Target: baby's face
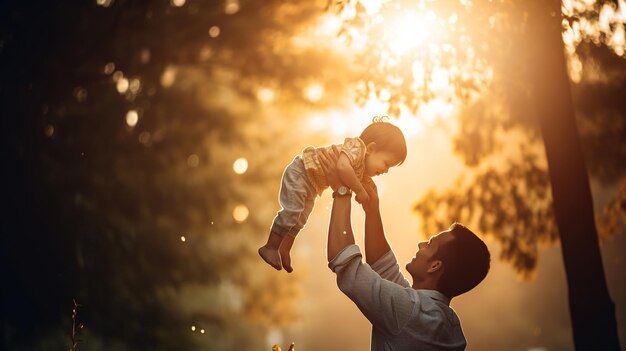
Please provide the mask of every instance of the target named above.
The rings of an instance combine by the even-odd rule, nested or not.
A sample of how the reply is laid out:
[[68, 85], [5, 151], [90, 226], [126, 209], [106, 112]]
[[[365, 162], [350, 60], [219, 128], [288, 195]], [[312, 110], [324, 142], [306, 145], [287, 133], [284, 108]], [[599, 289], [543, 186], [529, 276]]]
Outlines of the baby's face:
[[365, 175], [369, 177], [377, 176], [388, 172], [389, 168], [396, 166], [401, 162], [400, 158], [389, 152], [379, 151], [372, 151], [367, 154], [365, 158]]

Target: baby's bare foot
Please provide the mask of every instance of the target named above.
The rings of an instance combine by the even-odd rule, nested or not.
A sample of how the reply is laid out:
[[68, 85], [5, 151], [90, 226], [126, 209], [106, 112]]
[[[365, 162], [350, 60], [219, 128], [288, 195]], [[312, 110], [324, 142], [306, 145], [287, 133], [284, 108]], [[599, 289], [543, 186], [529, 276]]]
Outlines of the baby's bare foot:
[[273, 267], [277, 270], [281, 270], [282, 269], [281, 262], [281, 258], [279, 254], [278, 250], [272, 249], [266, 246], [262, 246], [258, 251], [259, 255], [263, 258], [264, 261]]
[[285, 252], [287, 253], [282, 253], [280, 254], [282, 266], [288, 273], [290, 273], [294, 270], [293, 269], [291, 266], [291, 261], [289, 252]]
[[280, 246], [279, 251], [281, 259], [282, 267], [290, 274], [293, 270], [291, 264], [290, 251], [294, 241], [294, 239], [292, 236], [286, 235], [283, 240]]

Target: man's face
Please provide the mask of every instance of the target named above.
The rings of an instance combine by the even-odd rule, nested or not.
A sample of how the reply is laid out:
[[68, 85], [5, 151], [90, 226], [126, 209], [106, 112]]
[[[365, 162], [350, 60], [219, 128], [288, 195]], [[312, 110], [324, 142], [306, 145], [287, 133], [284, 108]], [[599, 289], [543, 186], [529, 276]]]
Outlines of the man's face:
[[432, 273], [431, 269], [436, 260], [436, 254], [443, 249], [443, 246], [454, 239], [452, 235], [449, 231], [444, 231], [430, 237], [429, 241], [423, 241], [418, 243], [418, 249], [414, 257], [406, 266], [407, 271], [410, 273], [414, 281], [418, 281], [422, 280], [430, 273]]

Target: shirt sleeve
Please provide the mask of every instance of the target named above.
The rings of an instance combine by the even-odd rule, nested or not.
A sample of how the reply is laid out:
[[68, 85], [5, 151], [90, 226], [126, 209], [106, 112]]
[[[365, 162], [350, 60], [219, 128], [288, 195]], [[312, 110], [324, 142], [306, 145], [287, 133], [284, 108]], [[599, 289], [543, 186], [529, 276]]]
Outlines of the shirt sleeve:
[[348, 157], [353, 168], [356, 168], [364, 162], [366, 152], [366, 148], [365, 144], [361, 139], [357, 137], [358, 138], [345, 138], [344, 142], [340, 148], [340, 152], [346, 154], [347, 158]]
[[401, 272], [400, 268], [394, 253], [391, 249], [386, 254], [379, 258], [376, 262], [371, 265], [371, 268], [381, 276], [382, 278], [390, 281], [400, 285], [403, 287], [409, 287], [411, 286], [409, 282]]
[[398, 335], [411, 318], [413, 311], [419, 310], [419, 302], [409, 288], [405, 288], [398, 284], [382, 278], [367, 264], [362, 262], [362, 256], [358, 245], [350, 245], [345, 248], [329, 262], [329, 268], [337, 274], [337, 282], [339, 289], [351, 299], [375, 328], [388, 335]]

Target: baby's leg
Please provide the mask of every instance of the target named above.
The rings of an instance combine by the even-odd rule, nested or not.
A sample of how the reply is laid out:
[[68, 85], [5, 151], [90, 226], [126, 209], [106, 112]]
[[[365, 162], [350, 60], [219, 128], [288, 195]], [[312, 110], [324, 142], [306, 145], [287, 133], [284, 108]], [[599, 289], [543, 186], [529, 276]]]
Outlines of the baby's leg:
[[295, 240], [294, 236], [288, 234], [284, 237], [279, 249], [281, 263], [283, 268], [290, 274], [293, 270], [291, 264], [290, 251]]
[[315, 197], [310, 197], [305, 200], [305, 204], [304, 209], [301, 213], [298, 219], [297, 223], [287, 235], [285, 235], [279, 249], [281, 259], [282, 267], [289, 273], [293, 271], [291, 264], [290, 251], [295, 240], [296, 236], [306, 223], [311, 212], [314, 206], [315, 201]]
[[[293, 243], [293, 239], [303, 226], [312, 208], [311, 200], [314, 202], [316, 194], [314, 189], [306, 176], [306, 171], [302, 159], [297, 157], [290, 165], [286, 167], [281, 180], [281, 185], [279, 193], [279, 201], [282, 207], [275, 218], [271, 230], [270, 237], [266, 245], [259, 249], [259, 253], [264, 260], [278, 270], [285, 268], [288, 272], [292, 271], [290, 264], [289, 251]], [[281, 242], [285, 242], [284, 249], [282, 249]], [[281, 257], [282, 252], [285, 256]]]
[[279, 252], [279, 248], [283, 239], [284, 238], [274, 232], [270, 232], [267, 243], [258, 250], [259, 255], [263, 258], [264, 261], [273, 267], [278, 270], [282, 270], [281, 259]]

